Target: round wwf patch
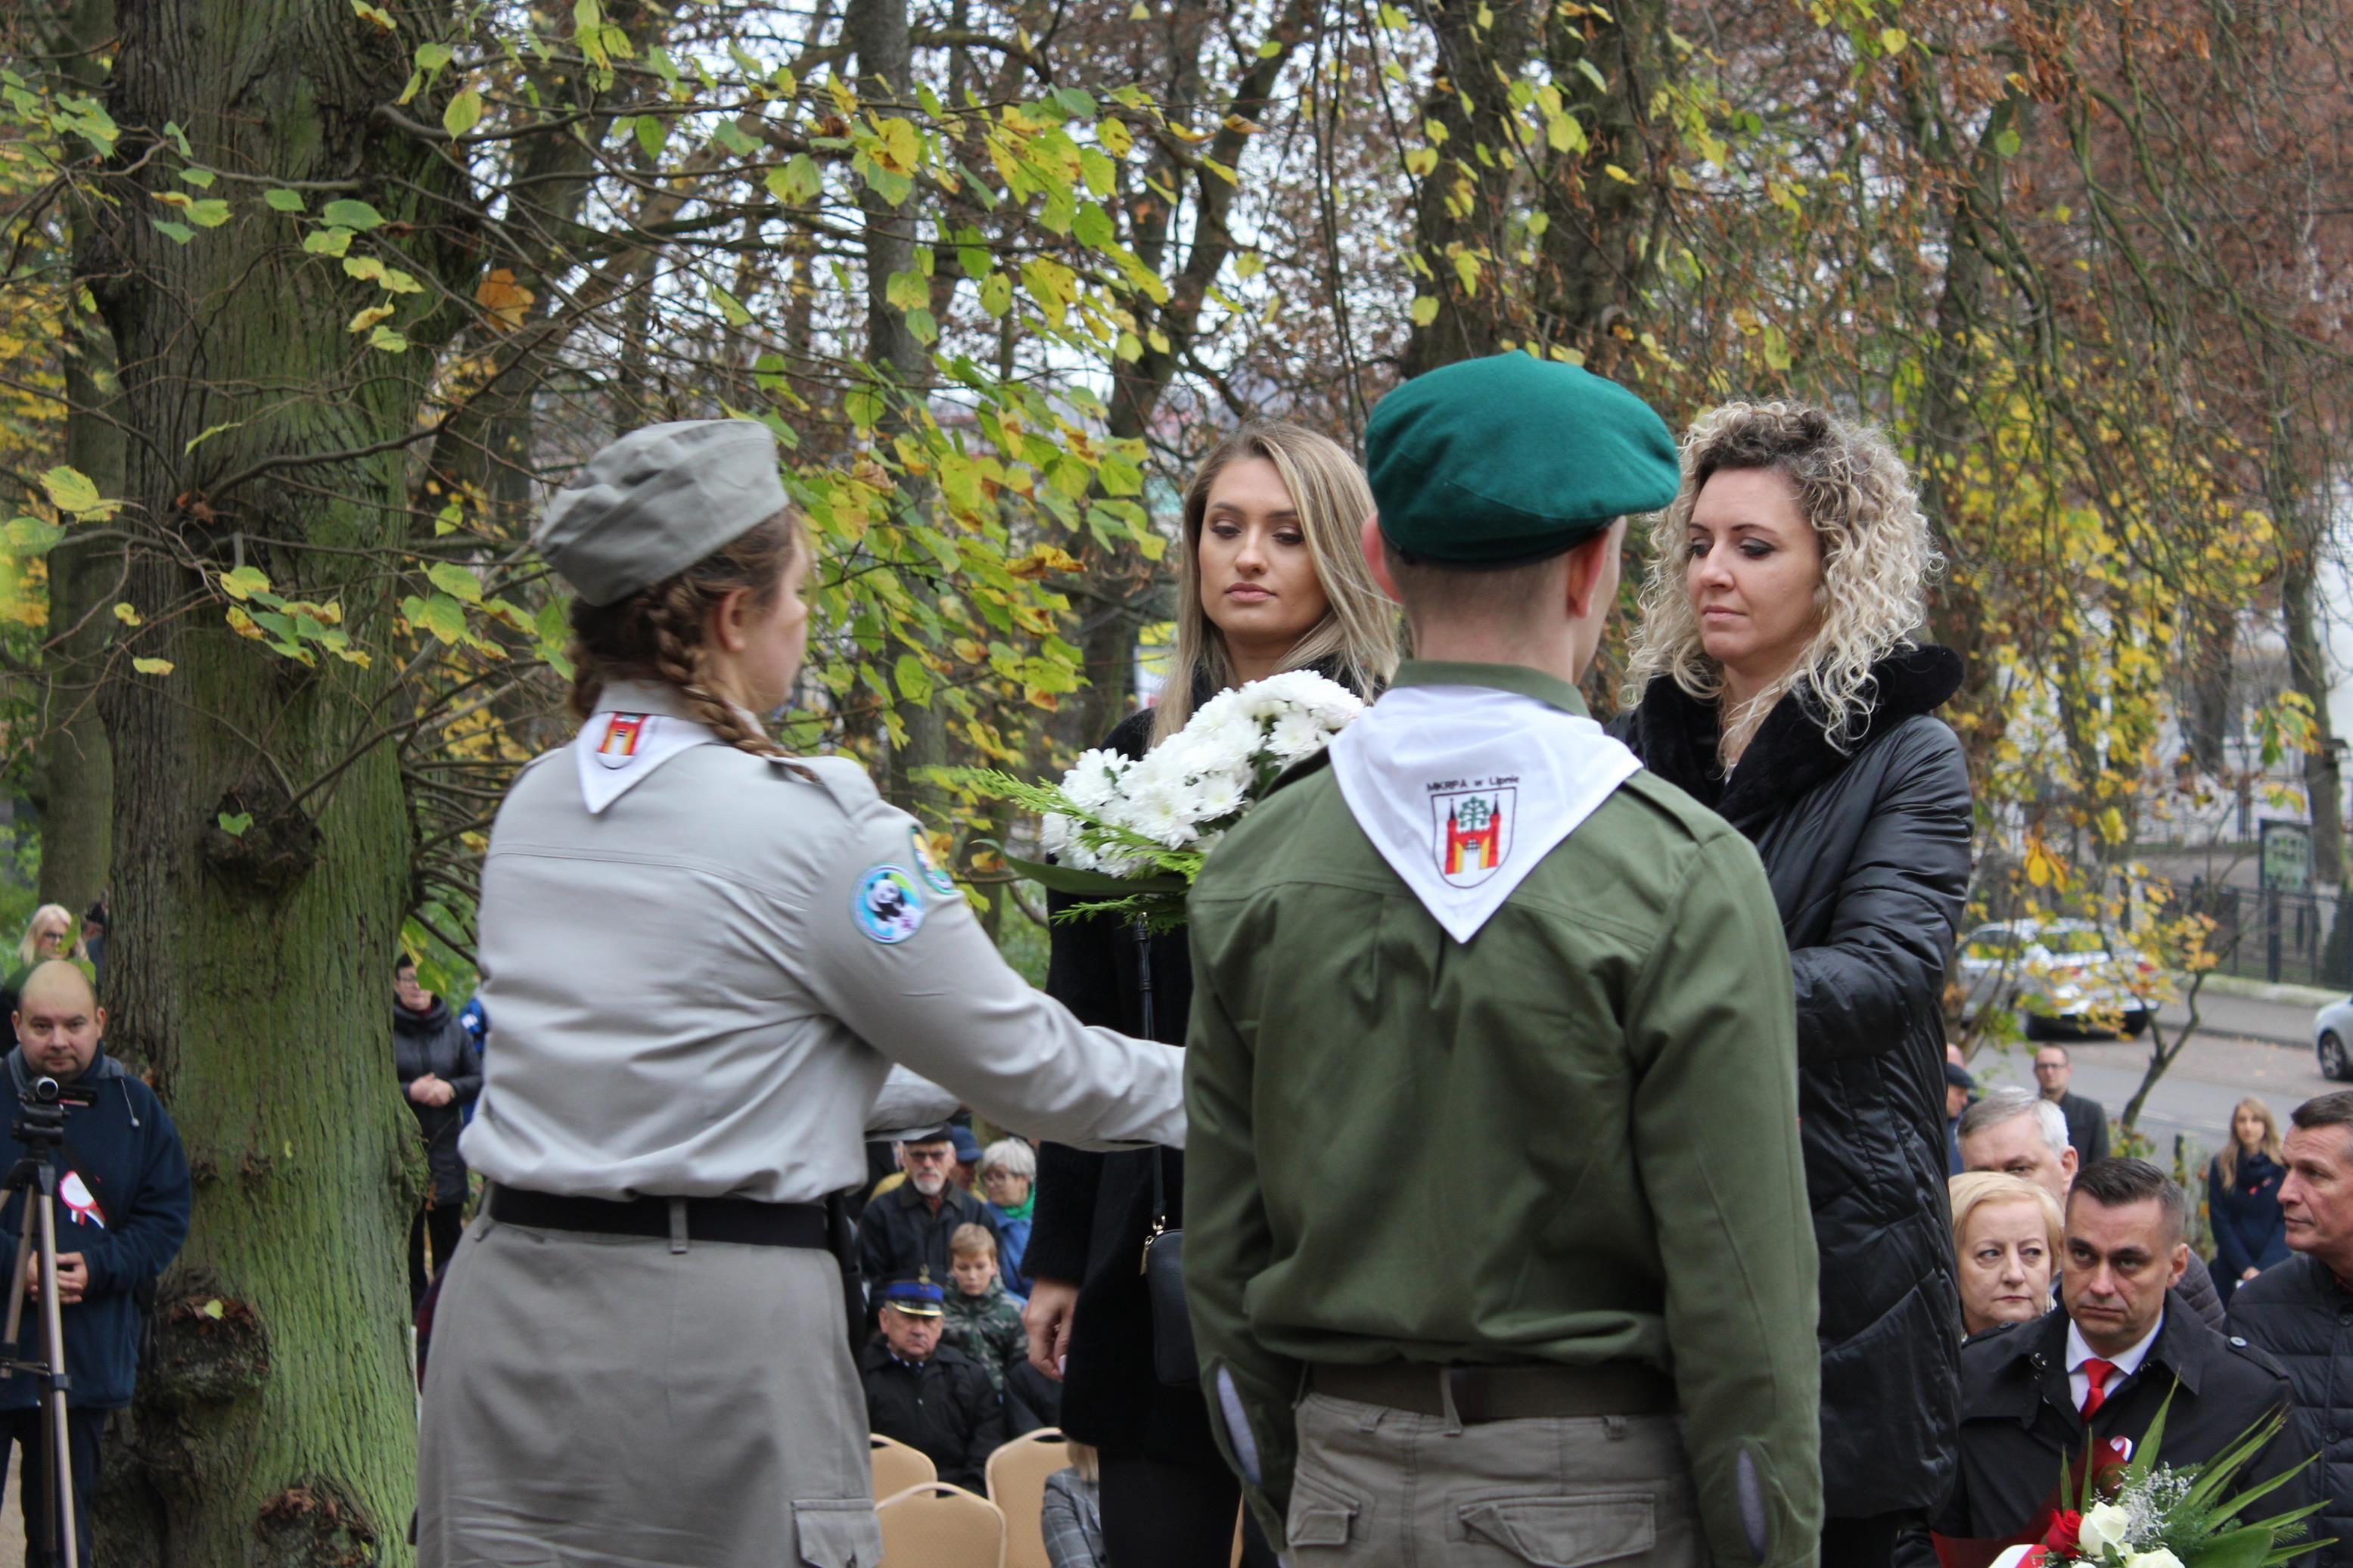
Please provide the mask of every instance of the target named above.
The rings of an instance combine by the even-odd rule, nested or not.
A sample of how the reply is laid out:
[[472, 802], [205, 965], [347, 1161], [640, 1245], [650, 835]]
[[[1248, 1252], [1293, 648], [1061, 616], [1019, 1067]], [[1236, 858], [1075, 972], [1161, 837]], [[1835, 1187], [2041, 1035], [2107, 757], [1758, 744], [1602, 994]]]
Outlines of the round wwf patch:
[[925, 908], [914, 878], [903, 868], [882, 864], [869, 870], [861, 879], [853, 901], [853, 915], [862, 932], [871, 940], [885, 945], [905, 942], [918, 931], [924, 919]]

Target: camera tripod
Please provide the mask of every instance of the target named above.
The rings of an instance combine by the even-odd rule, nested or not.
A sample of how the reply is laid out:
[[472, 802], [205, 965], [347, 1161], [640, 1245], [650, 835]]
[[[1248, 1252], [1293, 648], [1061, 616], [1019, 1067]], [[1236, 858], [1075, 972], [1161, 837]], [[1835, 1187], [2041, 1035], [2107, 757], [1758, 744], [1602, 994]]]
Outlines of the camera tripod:
[[5, 1317], [5, 1342], [16, 1345], [27, 1293], [27, 1263], [37, 1245], [45, 1361], [0, 1361], [0, 1380], [23, 1374], [38, 1379], [46, 1417], [42, 1479], [47, 1505], [47, 1550], [51, 1563], [75, 1568], [79, 1561], [67, 1403], [70, 1384], [65, 1363], [57, 1272], [56, 1199], [58, 1179], [55, 1156], [64, 1141], [65, 1109], [56, 1079], [43, 1077], [21, 1100], [22, 1110], [11, 1133], [26, 1151], [0, 1183], [0, 1205], [8, 1193], [24, 1194], [25, 1203]]

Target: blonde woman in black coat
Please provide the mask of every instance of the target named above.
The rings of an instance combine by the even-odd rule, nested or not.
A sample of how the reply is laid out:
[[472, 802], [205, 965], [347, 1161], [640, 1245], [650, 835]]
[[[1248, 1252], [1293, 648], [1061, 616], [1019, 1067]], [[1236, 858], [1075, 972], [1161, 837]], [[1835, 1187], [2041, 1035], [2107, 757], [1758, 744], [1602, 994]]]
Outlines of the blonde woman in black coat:
[[1934, 713], [1961, 685], [1959, 658], [1917, 640], [1936, 557], [1905, 466], [1882, 437], [1812, 406], [1732, 404], [1704, 416], [1686, 438], [1681, 493], [1653, 526], [1654, 558], [1630, 663], [1635, 708], [1613, 727], [1653, 771], [1716, 811], [1754, 841], [1769, 875], [1794, 963], [1801, 1134], [1820, 1254], [1825, 1564], [1886, 1564], [1901, 1534], [1944, 1498], [1956, 1468], [1959, 1310], [1947, 1219], [1940, 994], [1970, 870], [1972, 798], [1959, 741]]

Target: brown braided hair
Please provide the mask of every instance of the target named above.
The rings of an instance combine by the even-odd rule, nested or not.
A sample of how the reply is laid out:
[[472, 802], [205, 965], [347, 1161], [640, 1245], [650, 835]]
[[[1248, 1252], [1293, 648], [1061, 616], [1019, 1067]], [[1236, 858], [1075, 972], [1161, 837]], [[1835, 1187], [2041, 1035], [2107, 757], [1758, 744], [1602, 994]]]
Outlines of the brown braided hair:
[[783, 575], [799, 544], [797, 521], [789, 511], [781, 511], [683, 571], [603, 606], [575, 599], [569, 615], [574, 637], [567, 652], [575, 668], [569, 706], [583, 723], [593, 714], [605, 686], [612, 680], [633, 679], [666, 685], [678, 692], [691, 716], [711, 728], [724, 742], [756, 756], [781, 757], [788, 753], [755, 726], [737, 705], [707, 689], [705, 630], [709, 610], [731, 591], [748, 590], [762, 611], [774, 605], [781, 590]]

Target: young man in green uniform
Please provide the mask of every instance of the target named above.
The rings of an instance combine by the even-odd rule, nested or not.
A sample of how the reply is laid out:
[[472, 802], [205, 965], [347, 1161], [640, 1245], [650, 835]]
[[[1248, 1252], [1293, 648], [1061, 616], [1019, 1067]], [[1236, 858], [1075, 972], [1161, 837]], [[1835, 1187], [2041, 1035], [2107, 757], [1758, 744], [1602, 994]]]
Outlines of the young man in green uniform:
[[1484, 1561], [1803, 1565], [1816, 1559], [1820, 1522], [1816, 1261], [1798, 1138], [1790, 968], [1768, 886], [1751, 846], [1718, 818], [1649, 775], [1588, 717], [1577, 691], [1616, 593], [1624, 515], [1666, 505], [1679, 478], [1672, 439], [1655, 414], [1618, 385], [1569, 367], [1510, 354], [1436, 370], [1389, 394], [1371, 418], [1366, 447], [1378, 514], [1364, 539], [1377, 577], [1403, 603], [1419, 658], [1323, 758], [1288, 776], [1217, 849], [1190, 899], [1196, 992], [1188, 1046], [1186, 1280], [1214, 1426], [1261, 1521], [1294, 1563]]

